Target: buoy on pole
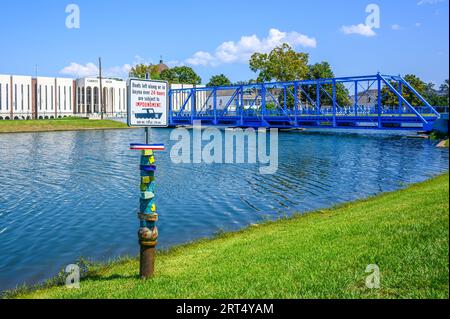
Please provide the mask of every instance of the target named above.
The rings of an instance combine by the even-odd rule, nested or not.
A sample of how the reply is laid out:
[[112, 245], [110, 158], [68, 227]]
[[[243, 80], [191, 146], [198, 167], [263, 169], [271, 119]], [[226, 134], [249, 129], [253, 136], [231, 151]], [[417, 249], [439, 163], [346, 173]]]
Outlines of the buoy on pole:
[[150, 278], [154, 275], [155, 269], [155, 255], [158, 238], [158, 229], [156, 223], [158, 220], [158, 213], [156, 199], [155, 182], [155, 178], [157, 167], [154, 152], [166, 150], [164, 144], [150, 144], [150, 128], [163, 128], [168, 127], [169, 101], [169, 86], [168, 82], [150, 80], [150, 75], [147, 71], [146, 80], [132, 78], [128, 79], [127, 85], [128, 91], [127, 120], [128, 126], [145, 128], [145, 144], [130, 144], [131, 150], [136, 150], [142, 152], [140, 162], [140, 209], [138, 213], [138, 217], [140, 221], [140, 225], [138, 233], [140, 248], [140, 277], [144, 279]]
[[158, 218], [155, 189], [156, 189], [155, 179], [156, 169], [156, 162], [154, 154], [155, 151], [165, 151], [164, 144], [130, 144], [130, 150], [137, 150], [142, 152], [140, 164], [141, 177], [140, 192], [140, 209], [138, 215], [140, 222], [140, 227], [138, 233], [140, 248], [140, 277], [143, 279], [151, 278], [154, 274], [155, 268], [155, 256], [158, 237], [158, 229], [156, 225]]

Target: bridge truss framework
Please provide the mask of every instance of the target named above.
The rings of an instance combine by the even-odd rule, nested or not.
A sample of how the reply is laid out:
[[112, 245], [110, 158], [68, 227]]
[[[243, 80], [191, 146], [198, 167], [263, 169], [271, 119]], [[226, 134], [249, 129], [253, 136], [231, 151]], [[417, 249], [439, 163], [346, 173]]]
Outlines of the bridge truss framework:
[[[434, 122], [441, 116], [402, 76], [383, 75], [379, 73], [375, 75], [297, 81], [249, 84], [245, 85], [216, 87], [201, 87], [174, 89], [169, 90], [169, 122], [171, 126], [184, 125], [191, 125], [196, 121], [201, 121], [202, 125], [246, 127], [304, 128], [388, 129], [416, 130], [418, 129], [431, 130]], [[387, 92], [392, 92], [396, 100], [395, 105], [383, 105], [382, 101]], [[410, 100], [421, 101], [420, 106]], [[346, 100], [346, 105], [338, 104], [342, 100]], [[348, 97], [342, 99], [343, 91]]]

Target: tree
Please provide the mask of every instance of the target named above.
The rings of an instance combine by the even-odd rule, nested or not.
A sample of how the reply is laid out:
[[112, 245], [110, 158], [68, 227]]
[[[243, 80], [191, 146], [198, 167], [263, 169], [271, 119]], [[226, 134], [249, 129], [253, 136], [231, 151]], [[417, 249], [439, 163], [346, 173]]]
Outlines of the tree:
[[269, 53], [255, 53], [251, 56], [250, 63], [250, 69], [254, 72], [259, 72], [257, 80], [259, 82], [263, 82], [275, 80], [278, 81], [291, 81], [304, 79], [308, 71], [308, 65], [309, 55], [305, 53], [295, 52], [288, 44], [284, 44], [275, 48]]
[[225, 86], [229, 86], [231, 85], [231, 81], [223, 74], [218, 75], [212, 76], [209, 82], [206, 86], [209, 87]]
[[162, 71], [160, 77], [161, 80], [165, 80], [172, 84], [176, 83], [187, 84], [197, 85], [201, 84], [201, 79], [195, 72], [192, 68], [184, 66], [176, 67]]
[[449, 106], [449, 81], [447, 78], [442, 85], [441, 83], [439, 90], [439, 94], [442, 98], [442, 106]]
[[[415, 75], [409, 74], [404, 77], [405, 81], [409, 83], [418, 93], [425, 97], [428, 89], [430, 89], [425, 82]], [[399, 98], [385, 85], [382, 90], [382, 105], [387, 106], [395, 106], [399, 105]], [[402, 91], [402, 96], [413, 106], [423, 106], [424, 103], [410, 90], [407, 87], [403, 86]], [[398, 82], [392, 81], [391, 80], [391, 84], [398, 92], [399, 88]]]
[[[328, 61], [314, 64], [308, 66], [308, 72], [306, 76], [306, 80], [328, 79], [336, 77]], [[342, 107], [350, 105], [351, 103], [348, 90], [342, 83], [336, 83], [336, 101], [338, 105]], [[332, 102], [333, 88], [332, 84], [323, 84], [322, 87], [320, 96], [320, 105], [323, 106], [325, 105], [330, 106], [334, 103]], [[317, 92], [316, 85], [312, 85], [308, 86], [303, 86], [303, 89], [309, 96], [314, 103], [316, 102]], [[293, 108], [294, 104], [294, 88], [289, 88], [291, 94], [287, 93], [286, 102], [288, 108]], [[311, 104], [311, 102], [305, 95], [299, 93], [299, 99], [305, 104]], [[279, 101], [281, 105], [284, 105], [284, 93], [279, 95]]]
[[[321, 62], [309, 66], [308, 69], [307, 80], [325, 79], [330, 79], [336, 77], [329, 63], [327, 62]], [[346, 87], [341, 83], [336, 83], [336, 103], [342, 107], [350, 105], [351, 102], [349, 97], [349, 93]], [[331, 97], [333, 93], [333, 84], [324, 84], [322, 86], [323, 90], [321, 92], [321, 105], [333, 105]], [[316, 86], [311, 86], [306, 90], [313, 101], [316, 101], [317, 93]], [[322, 92], [325, 91], [326, 93]]]
[[160, 75], [160, 79], [166, 81], [170, 83], [170, 84], [179, 83], [179, 80], [175, 71], [173, 70], [175, 69], [165, 69], [167, 70], [163, 70]]
[[251, 79], [247, 81], [238, 81], [233, 84], [233, 85], [237, 86], [246, 85], [254, 84], [258, 83], [257, 80]]
[[439, 90], [435, 89], [435, 84], [431, 82], [426, 85], [425, 99], [433, 106], [447, 106], [449, 105], [448, 100], [449, 99], [448, 92], [448, 80], [442, 84], [441, 86], [440, 84]]
[[446, 79], [443, 84], [440, 85], [440, 94], [446, 96], [448, 99], [449, 93], [449, 79]]
[[128, 76], [136, 78], [145, 79], [147, 73], [149, 74], [151, 79], [159, 80], [160, 76], [158, 72], [158, 66], [156, 65], [139, 64], [132, 67]]

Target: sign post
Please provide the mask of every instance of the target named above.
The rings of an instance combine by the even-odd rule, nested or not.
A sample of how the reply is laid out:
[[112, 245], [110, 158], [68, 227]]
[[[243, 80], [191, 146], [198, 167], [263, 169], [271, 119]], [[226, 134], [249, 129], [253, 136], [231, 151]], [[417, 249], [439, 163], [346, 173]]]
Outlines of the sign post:
[[140, 209], [138, 215], [140, 222], [140, 227], [138, 233], [140, 248], [140, 277], [143, 279], [150, 278], [154, 275], [155, 257], [158, 235], [158, 230], [156, 224], [158, 220], [158, 215], [156, 201], [156, 187], [155, 178], [156, 168], [155, 151], [163, 151], [166, 147], [162, 144], [150, 144], [149, 127], [168, 127], [168, 82], [163, 82], [146, 80], [130, 79], [128, 83], [128, 93], [129, 97], [128, 112], [128, 126], [145, 127], [145, 144], [131, 144], [129, 149], [141, 151], [140, 169], [141, 173], [140, 196]]

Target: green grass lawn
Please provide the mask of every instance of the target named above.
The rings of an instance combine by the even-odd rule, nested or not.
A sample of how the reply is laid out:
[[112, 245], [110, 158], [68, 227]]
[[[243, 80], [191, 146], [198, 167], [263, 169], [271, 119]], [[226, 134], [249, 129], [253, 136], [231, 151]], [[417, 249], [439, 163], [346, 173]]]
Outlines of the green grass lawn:
[[57, 131], [84, 130], [93, 129], [112, 129], [127, 128], [126, 124], [111, 120], [92, 120], [72, 117], [74, 118], [68, 118], [49, 120], [4, 120], [0, 121], [0, 133], [36, 132]]
[[[348, 204], [331, 209], [257, 226], [235, 233], [225, 234], [211, 240], [205, 240], [179, 247], [158, 255], [154, 279], [145, 281], [138, 279], [138, 261], [133, 259], [94, 267], [86, 279], [81, 280], [81, 288], [70, 290], [64, 287], [42, 288], [33, 292], [17, 292], [15, 297], [24, 298], [449, 298], [449, 177], [448, 173], [424, 183], [415, 185], [403, 190]], [[365, 286], [366, 268], [370, 263], [378, 265], [381, 272], [381, 289], [371, 290]]]

